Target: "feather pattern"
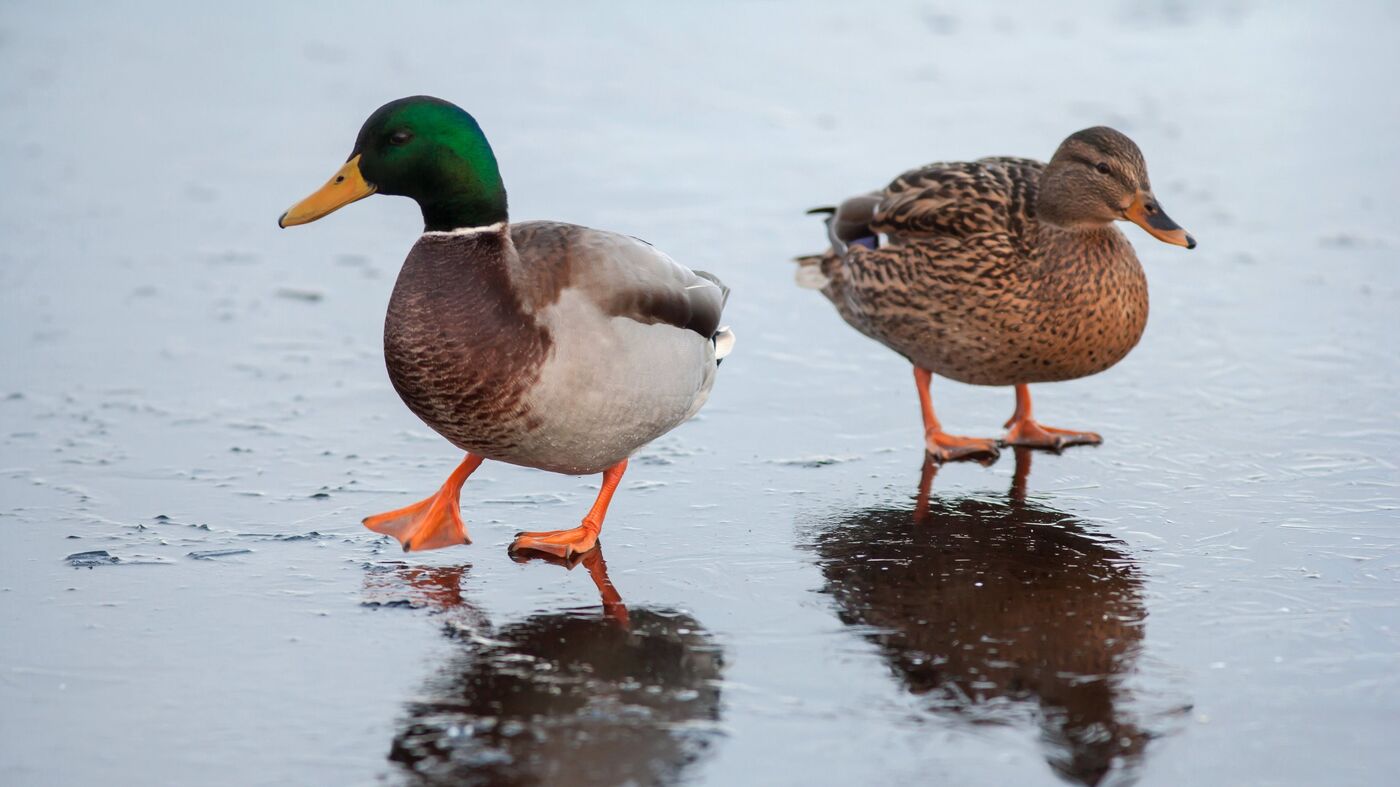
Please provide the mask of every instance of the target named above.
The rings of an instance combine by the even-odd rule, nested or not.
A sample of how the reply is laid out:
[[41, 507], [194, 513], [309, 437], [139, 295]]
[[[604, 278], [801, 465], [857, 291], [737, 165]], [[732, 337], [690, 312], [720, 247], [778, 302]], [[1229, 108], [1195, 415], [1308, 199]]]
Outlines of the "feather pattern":
[[690, 271], [645, 242], [626, 236], [558, 222], [523, 222], [473, 234], [427, 233], [414, 246], [399, 276], [386, 318], [385, 355], [391, 380], [410, 410], [459, 448], [495, 460], [566, 473], [599, 473], [695, 414], [707, 399], [717, 368], [716, 337], [728, 290], [712, 275]]
[[[1091, 229], [1066, 230], [1037, 220], [1037, 202], [1044, 164], [1029, 159], [997, 157], [968, 162], [936, 163], [902, 174], [881, 191], [848, 199], [828, 217], [829, 251], [800, 259], [799, 281], [818, 286], [850, 325], [935, 374], [976, 385], [1006, 385], [1066, 380], [1094, 374], [1120, 361], [1137, 343], [1145, 327], [1148, 305], [1145, 275], [1127, 239], [1112, 225]], [[853, 239], [884, 237], [874, 248]]]

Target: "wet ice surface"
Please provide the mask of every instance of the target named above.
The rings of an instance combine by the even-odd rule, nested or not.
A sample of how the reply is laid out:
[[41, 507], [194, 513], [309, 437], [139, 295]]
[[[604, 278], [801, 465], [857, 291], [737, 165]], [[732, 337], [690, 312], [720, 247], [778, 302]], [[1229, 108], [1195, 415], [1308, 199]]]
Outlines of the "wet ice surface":
[[[248, 8], [209, 18], [178, 6], [135, 11], [13, 6], [0, 15], [0, 155], [7, 186], [0, 194], [0, 779], [7, 783], [429, 783], [474, 778], [489, 783], [1033, 783], [1371, 783], [1400, 765], [1393, 741], [1400, 700], [1400, 548], [1397, 537], [1400, 242], [1384, 187], [1400, 174], [1400, 113], [1391, 100], [1397, 12], [1381, 3], [1329, 8], [1325, 18], [1264, 4], [1131, 3], [961, 10], [910, 4], [872, 16], [852, 7], [517, 9]], [[451, 97], [478, 115], [497, 149], [517, 217], [569, 220], [637, 234], [733, 286], [729, 318], [741, 338], [705, 413], [634, 460], [601, 540], [631, 627], [603, 604], [587, 567], [511, 562], [503, 550], [516, 530], [574, 525], [598, 482], [486, 464], [462, 494], [473, 546], [408, 557], [358, 525], [359, 518], [429, 494], [460, 457], [401, 407], [383, 375], [378, 333], [394, 274], [419, 225], [411, 203], [374, 198], [304, 229], [277, 231], [275, 216], [333, 172], [366, 114], [384, 100], [419, 91]], [[1037, 412], [1053, 425], [1102, 431], [1105, 446], [1035, 457], [1019, 494], [1009, 451], [995, 467], [944, 467], [925, 511], [915, 510], [921, 458], [916, 402], [905, 363], [846, 328], [817, 294], [794, 287], [788, 257], [821, 248], [821, 227], [801, 211], [865, 189], [923, 161], [1005, 153], [1047, 157], [1066, 132], [1100, 122], [1122, 127], [1144, 147], [1159, 198], [1202, 243], [1190, 254], [1128, 230], [1150, 276], [1154, 310], [1144, 343], [1120, 366], [1091, 379], [1037, 389]], [[934, 398], [951, 430], [991, 434], [1012, 410], [1012, 392], [935, 382]]]

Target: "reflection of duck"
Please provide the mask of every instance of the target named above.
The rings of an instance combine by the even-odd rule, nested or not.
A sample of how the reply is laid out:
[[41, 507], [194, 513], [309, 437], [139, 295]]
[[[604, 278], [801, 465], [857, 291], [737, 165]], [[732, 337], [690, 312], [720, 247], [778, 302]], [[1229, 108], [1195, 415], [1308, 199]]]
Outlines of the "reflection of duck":
[[835, 517], [817, 533], [813, 547], [843, 623], [875, 630], [868, 634], [909, 691], [927, 698], [929, 710], [973, 722], [1016, 723], [1035, 710], [1050, 765], [1064, 778], [1095, 785], [1110, 774], [1131, 774], [1141, 757], [1148, 737], [1124, 707], [1129, 698], [1124, 679], [1133, 672], [1143, 633], [1142, 583], [1133, 564], [1117, 543], [1092, 534], [1069, 515], [1023, 499], [1031, 453], [1017, 448], [1017, 477], [1007, 501], [975, 496], [929, 502], [928, 491], [938, 466], [926, 461], [918, 506], [875, 508]]
[[410, 783], [428, 785], [600, 785], [673, 783], [717, 741], [722, 651], [694, 619], [680, 612], [642, 609], [626, 610], [610, 581], [599, 549], [581, 558], [603, 595], [605, 614], [579, 612], [542, 614], [496, 629], [460, 597], [461, 568], [403, 568], [374, 578], [374, 595], [397, 583], [399, 593], [449, 615], [447, 632], [464, 646], [424, 687], [422, 699], [409, 702], [407, 720], [393, 742], [389, 758], [402, 765]]

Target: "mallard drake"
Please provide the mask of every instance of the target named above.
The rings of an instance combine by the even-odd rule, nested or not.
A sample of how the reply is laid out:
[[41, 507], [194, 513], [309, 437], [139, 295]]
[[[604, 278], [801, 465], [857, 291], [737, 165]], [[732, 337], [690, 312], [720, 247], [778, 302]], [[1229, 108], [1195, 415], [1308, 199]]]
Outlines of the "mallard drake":
[[407, 507], [364, 519], [368, 529], [395, 537], [407, 552], [471, 543], [459, 512], [459, 491], [469, 475], [487, 459], [567, 474], [603, 474], [601, 493], [579, 526], [568, 530], [517, 533], [510, 551], [533, 550], [566, 558], [593, 548], [611, 500], [633, 452], [698, 413], [711, 391], [719, 362], [733, 346], [733, 334], [719, 324], [729, 290], [714, 275], [688, 270], [646, 242], [628, 236], [560, 222], [508, 222], [506, 192], [492, 149], [474, 117], [441, 98], [418, 96], [393, 101], [375, 111], [362, 126], [348, 160], [325, 185], [280, 216], [279, 227], [305, 224], [374, 193], [412, 197], [421, 208], [425, 230], [405, 259], [389, 303], [384, 332], [385, 359], [391, 383], [412, 412], [467, 455], [435, 495]]
[[966, 458], [996, 458], [998, 441], [946, 434], [934, 413], [928, 388], [933, 374], [975, 385], [1016, 386], [1016, 405], [1003, 444], [1059, 450], [1068, 445], [1101, 443], [1098, 433], [1046, 427], [1034, 420], [1028, 384], [1076, 379], [1104, 371], [1126, 356], [1142, 336], [1148, 313], [1147, 280], [1130, 243], [1113, 222], [1130, 220], [1159, 240], [1191, 249], [1196, 241], [1164, 213], [1151, 189], [1144, 157], [1132, 139], [1109, 127], [1094, 127], [1069, 135], [1047, 164], [1023, 158], [993, 157], [970, 162], [936, 163], [904, 173], [883, 190], [851, 198], [836, 207], [809, 211], [825, 215], [830, 249], [822, 254], [799, 258], [798, 283], [821, 290], [850, 325], [913, 363], [929, 455], [938, 461]]

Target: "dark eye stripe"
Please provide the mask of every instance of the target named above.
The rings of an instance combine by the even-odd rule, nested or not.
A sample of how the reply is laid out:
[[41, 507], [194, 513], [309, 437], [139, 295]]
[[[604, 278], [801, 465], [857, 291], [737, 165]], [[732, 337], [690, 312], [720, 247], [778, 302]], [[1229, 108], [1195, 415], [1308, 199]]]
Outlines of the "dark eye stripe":
[[1095, 167], [1096, 161], [1093, 159], [1080, 155], [1072, 155], [1071, 160], [1081, 163], [1091, 168]]
[[[1121, 184], [1131, 191], [1136, 192], [1138, 188], [1138, 184], [1133, 181], [1129, 174], [1115, 168], [1110, 165], [1110, 175]], [[1081, 155], [1072, 155], [1071, 160], [1081, 163], [1097, 171], [1097, 165], [1101, 161]]]

